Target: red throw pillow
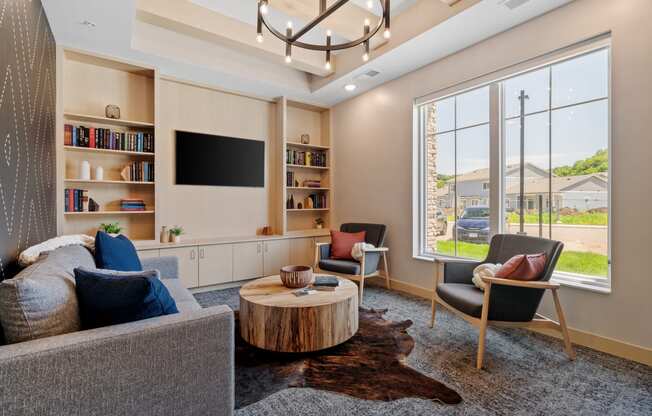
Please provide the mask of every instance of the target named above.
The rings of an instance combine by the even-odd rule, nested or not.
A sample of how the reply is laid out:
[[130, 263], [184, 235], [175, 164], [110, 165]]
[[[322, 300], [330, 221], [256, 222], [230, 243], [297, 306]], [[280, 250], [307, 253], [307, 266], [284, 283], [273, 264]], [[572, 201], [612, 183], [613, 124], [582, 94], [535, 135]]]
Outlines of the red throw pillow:
[[365, 242], [366, 231], [363, 231], [355, 233], [349, 233], [331, 230], [331, 258], [336, 259], [353, 260], [351, 253], [354, 243]]
[[510, 259], [496, 272], [495, 277], [499, 278], [526, 281], [533, 281], [538, 279], [545, 268], [546, 260], [546, 253], [538, 253], [540, 254], [525, 255], [523, 254], [514, 256]]

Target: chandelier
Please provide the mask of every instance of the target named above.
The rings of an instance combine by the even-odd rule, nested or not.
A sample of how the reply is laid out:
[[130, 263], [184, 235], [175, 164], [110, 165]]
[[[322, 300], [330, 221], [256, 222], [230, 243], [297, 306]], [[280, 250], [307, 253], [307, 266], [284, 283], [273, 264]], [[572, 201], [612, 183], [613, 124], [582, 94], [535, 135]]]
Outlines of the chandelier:
[[[364, 51], [362, 57], [363, 61], [368, 61], [370, 56], [370, 40], [380, 29], [384, 27], [383, 37], [390, 39], [390, 0], [379, 0], [382, 11], [382, 16], [375, 27], [371, 28], [370, 19], [365, 19], [363, 26], [363, 35], [359, 38], [345, 43], [333, 44], [331, 40], [332, 32], [327, 29], [325, 44], [317, 44], [302, 42], [300, 39], [320, 23], [340, 8], [349, 2], [349, 0], [337, 0], [331, 5], [327, 7], [327, 0], [319, 0], [319, 15], [309, 22], [302, 28], [295, 33], [291, 21], [288, 22], [285, 34], [274, 28], [266, 19], [269, 9], [270, 0], [258, 0], [257, 21], [257, 42], [263, 42], [263, 25], [277, 38], [284, 42], [286, 46], [285, 55], [285, 62], [289, 64], [292, 60], [292, 48], [296, 47], [311, 50], [325, 52], [325, 67], [327, 71], [331, 69], [331, 51], [348, 49], [363, 45]], [[373, 0], [367, 0], [367, 7], [371, 9], [374, 4]]]

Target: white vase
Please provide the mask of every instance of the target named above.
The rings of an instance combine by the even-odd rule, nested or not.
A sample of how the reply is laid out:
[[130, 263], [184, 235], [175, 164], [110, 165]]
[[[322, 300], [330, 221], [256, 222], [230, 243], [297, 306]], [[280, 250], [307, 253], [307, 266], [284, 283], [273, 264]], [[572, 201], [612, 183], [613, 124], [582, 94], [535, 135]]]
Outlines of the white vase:
[[181, 242], [181, 236], [179, 235], [171, 235], [171, 242], [173, 243], [177, 243]]
[[104, 172], [103, 167], [99, 166], [95, 168], [95, 180], [100, 181], [104, 180]]
[[80, 179], [83, 180], [89, 180], [91, 179], [90, 168], [90, 163], [85, 160], [81, 162], [80, 169]]

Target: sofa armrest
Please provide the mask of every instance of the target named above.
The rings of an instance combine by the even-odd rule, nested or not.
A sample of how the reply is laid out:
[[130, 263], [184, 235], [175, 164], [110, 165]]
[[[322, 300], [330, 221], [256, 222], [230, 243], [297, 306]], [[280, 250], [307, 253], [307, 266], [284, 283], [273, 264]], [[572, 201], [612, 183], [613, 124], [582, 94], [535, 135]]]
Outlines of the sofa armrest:
[[179, 278], [179, 273], [178, 258], [174, 256], [166, 256], [160, 257], [145, 258], [140, 261], [144, 270], [158, 270], [160, 273], [162, 278]]
[[0, 377], [3, 381], [0, 391], [0, 405], [5, 414], [36, 415], [71, 415], [92, 414], [151, 415], [172, 414], [195, 415], [232, 415], [234, 406], [234, 313], [225, 305], [195, 311], [170, 315], [124, 324], [84, 331], [0, 347]]

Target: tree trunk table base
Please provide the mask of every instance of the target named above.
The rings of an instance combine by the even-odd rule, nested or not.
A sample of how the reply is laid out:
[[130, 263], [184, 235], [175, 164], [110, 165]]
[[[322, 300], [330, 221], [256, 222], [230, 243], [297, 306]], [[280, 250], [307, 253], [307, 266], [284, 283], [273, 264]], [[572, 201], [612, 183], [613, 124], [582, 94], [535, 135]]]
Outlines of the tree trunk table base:
[[312, 352], [332, 347], [350, 339], [358, 331], [358, 303], [357, 286], [349, 280], [340, 279], [340, 286], [334, 291], [319, 291], [314, 294], [298, 297], [291, 293], [296, 290], [282, 286], [281, 278], [277, 275], [258, 279], [246, 284], [240, 289], [240, 331], [242, 338], [250, 344], [262, 349], [280, 352]]

